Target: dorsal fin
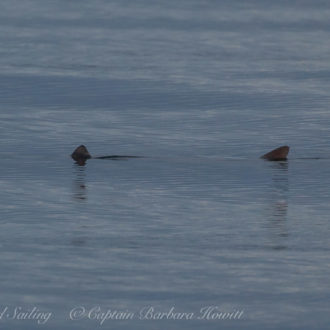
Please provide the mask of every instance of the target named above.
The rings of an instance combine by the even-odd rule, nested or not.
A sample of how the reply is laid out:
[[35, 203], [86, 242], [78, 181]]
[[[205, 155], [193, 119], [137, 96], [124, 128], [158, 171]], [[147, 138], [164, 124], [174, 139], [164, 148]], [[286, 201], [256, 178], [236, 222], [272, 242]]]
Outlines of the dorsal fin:
[[281, 146], [261, 156], [261, 158], [271, 161], [276, 161], [287, 160], [287, 156], [289, 152], [289, 146]]

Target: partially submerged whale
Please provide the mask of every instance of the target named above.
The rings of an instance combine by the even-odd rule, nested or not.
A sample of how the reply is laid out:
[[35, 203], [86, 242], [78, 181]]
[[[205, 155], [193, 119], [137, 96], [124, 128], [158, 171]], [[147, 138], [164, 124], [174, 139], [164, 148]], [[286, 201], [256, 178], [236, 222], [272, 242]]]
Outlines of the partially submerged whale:
[[[84, 145], [80, 145], [75, 149], [71, 155], [72, 158], [80, 165], [84, 165], [87, 160], [92, 158], [99, 159], [110, 159], [117, 160], [115, 159], [136, 158], [141, 158], [138, 156], [126, 156], [116, 155], [106, 156], [92, 157], [85, 146]], [[289, 152], [289, 146], [281, 146], [261, 156], [260, 158], [270, 161], [283, 161], [287, 160], [287, 156]]]

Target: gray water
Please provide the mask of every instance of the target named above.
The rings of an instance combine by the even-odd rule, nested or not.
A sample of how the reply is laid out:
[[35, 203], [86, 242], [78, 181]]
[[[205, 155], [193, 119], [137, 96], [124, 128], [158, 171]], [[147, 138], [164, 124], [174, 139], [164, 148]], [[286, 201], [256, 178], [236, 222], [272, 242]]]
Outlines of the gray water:
[[[329, 96], [330, 82], [330, 3], [326, 1], [146, 1], [80, 1], [2, 0], [0, 7], [0, 185], [0, 294], [0, 327], [10, 329], [329, 329], [330, 275], [329, 244], [330, 126]], [[84, 167], [76, 165], [69, 156], [79, 144], [85, 144], [92, 155], [128, 154], [146, 157], [119, 161], [90, 159]], [[264, 153], [285, 143], [291, 146], [288, 162], [268, 162], [258, 159]], [[232, 319], [208, 319], [201, 317], [201, 310], [209, 307], [220, 313], [237, 313]], [[108, 310], [121, 315], [131, 312], [132, 318], [103, 320]], [[172, 319], [172, 313], [190, 313], [191, 319]]]

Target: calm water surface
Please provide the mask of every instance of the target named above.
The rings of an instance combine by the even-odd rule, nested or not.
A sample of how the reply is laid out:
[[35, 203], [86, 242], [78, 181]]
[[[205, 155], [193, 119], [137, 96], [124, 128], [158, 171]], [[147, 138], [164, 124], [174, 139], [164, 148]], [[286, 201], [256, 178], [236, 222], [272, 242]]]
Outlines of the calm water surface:
[[[325, 329], [329, 328], [330, 276], [329, 240], [330, 158], [329, 65], [330, 4], [324, 1], [187, 1], [82, 1], [78, 2], [29, 0], [24, 2], [4, 0], [0, 6], [0, 151], [0, 248], [0, 322], [5, 328], [40, 329]], [[93, 155], [128, 154], [146, 157], [119, 161], [91, 159], [84, 167], [74, 164], [69, 156], [75, 147], [83, 142]], [[199, 320], [200, 308], [217, 305], [221, 312], [244, 311], [240, 320]], [[140, 311], [150, 307], [159, 312], [195, 313], [192, 320], [158, 320], [140, 319]], [[260, 155], [283, 143], [292, 146], [288, 162], [269, 163], [258, 159]], [[135, 313], [133, 319], [98, 321], [92, 308]], [[38, 325], [32, 310], [53, 313], [45, 324]], [[314, 160], [303, 158], [322, 157]]]

